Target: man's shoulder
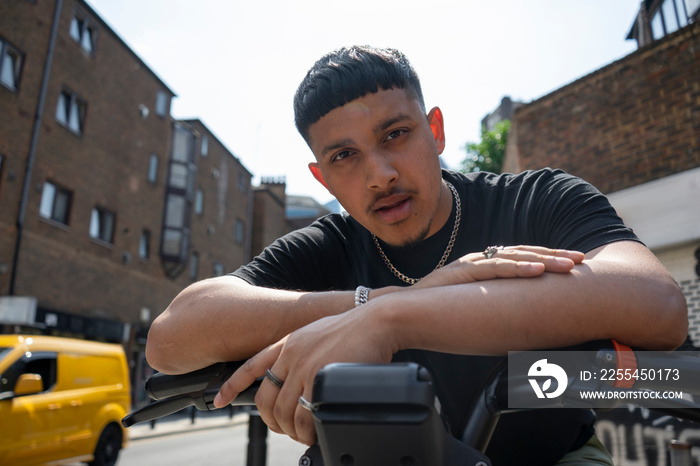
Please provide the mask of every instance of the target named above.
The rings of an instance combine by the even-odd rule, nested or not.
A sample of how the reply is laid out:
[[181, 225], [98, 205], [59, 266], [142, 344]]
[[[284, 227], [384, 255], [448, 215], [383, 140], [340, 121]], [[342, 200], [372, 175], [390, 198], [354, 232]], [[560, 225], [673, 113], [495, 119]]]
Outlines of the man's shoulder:
[[579, 179], [561, 169], [546, 167], [541, 169], [527, 170], [517, 173], [495, 173], [482, 171], [465, 173], [447, 169], [443, 169], [443, 178], [449, 181], [460, 183], [489, 184], [495, 185], [504, 184], [509, 184], [529, 180], [543, 178], [570, 179]]
[[504, 189], [511, 190], [541, 188], [556, 185], [560, 188], [576, 184], [589, 185], [585, 181], [560, 169], [547, 167], [542, 169], [528, 170], [518, 173], [504, 173], [478, 172], [464, 173], [447, 170], [443, 170], [443, 178], [457, 186], [465, 186], [467, 190], [495, 190]]
[[315, 220], [309, 225], [289, 233], [293, 236], [304, 236], [309, 237], [326, 236], [330, 235], [342, 238], [354, 236], [366, 230], [346, 212], [338, 213], [334, 212], [325, 215]]

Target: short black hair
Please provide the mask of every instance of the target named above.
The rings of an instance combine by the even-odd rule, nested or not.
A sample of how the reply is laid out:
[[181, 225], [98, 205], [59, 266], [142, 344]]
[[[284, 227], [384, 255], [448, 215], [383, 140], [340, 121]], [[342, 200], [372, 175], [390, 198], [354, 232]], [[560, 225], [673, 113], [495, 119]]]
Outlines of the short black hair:
[[302, 137], [309, 143], [309, 128], [329, 112], [369, 93], [397, 88], [406, 90], [410, 96], [416, 99], [424, 112], [425, 106], [419, 79], [417, 74], [404, 54], [395, 49], [364, 46], [353, 46], [339, 49], [324, 56], [314, 64], [296, 91], [294, 101], [295, 124]]

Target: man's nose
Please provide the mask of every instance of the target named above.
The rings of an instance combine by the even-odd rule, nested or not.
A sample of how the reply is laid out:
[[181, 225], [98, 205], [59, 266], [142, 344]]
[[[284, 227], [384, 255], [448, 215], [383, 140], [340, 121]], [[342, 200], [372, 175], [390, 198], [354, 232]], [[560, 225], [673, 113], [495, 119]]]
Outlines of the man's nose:
[[392, 158], [390, 155], [380, 151], [376, 151], [367, 155], [366, 173], [367, 185], [370, 189], [385, 189], [391, 186], [397, 181], [399, 176], [398, 172], [394, 166]]

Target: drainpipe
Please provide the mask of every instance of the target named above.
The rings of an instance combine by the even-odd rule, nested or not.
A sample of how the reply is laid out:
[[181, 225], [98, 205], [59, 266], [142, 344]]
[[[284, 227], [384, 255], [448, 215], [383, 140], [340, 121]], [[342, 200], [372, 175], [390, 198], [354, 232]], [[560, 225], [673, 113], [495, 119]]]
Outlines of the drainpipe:
[[39, 97], [33, 125], [32, 133], [22, 190], [20, 206], [17, 221], [17, 232], [11, 272], [9, 291], [9, 295], [14, 295], [19, 255], [29, 192], [32, 177], [38, 139], [45, 103], [52, 61], [53, 58], [63, 0], [56, 0], [56, 7], [54, 13], [50, 38], [43, 73]]

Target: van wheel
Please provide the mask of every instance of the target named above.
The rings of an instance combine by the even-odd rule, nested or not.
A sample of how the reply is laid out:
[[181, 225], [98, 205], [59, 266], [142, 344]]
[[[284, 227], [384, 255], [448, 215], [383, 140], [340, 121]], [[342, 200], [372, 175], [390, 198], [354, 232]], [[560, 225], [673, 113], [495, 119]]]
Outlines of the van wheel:
[[122, 433], [120, 428], [114, 424], [108, 424], [102, 432], [97, 443], [94, 454], [94, 460], [88, 464], [91, 466], [113, 466], [116, 464], [122, 444]]

